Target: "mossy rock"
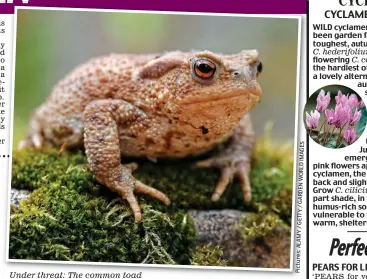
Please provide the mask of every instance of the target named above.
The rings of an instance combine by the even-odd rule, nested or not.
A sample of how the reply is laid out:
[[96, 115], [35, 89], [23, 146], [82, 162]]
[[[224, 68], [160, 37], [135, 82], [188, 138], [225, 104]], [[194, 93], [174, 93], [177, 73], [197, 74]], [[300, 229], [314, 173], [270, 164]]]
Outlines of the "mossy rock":
[[[227, 265], [218, 247], [196, 247], [196, 233], [193, 221], [187, 213], [189, 209], [201, 210], [230, 208], [249, 211], [258, 212], [260, 206], [266, 206], [290, 224], [291, 208], [291, 199], [293, 155], [291, 146], [282, 146], [271, 144], [269, 138], [257, 141], [257, 148], [252, 162], [253, 168], [251, 176], [253, 198], [251, 204], [244, 204], [239, 184], [235, 181], [227, 190], [221, 199], [216, 204], [209, 200], [220, 173], [214, 169], [196, 169], [189, 167], [194, 163], [194, 159], [154, 163], [146, 161], [139, 161], [140, 168], [133, 174], [136, 178], [166, 193], [170, 198], [172, 203], [168, 207], [148, 197], [139, 195], [138, 199], [143, 211], [143, 221], [136, 224], [128, 205], [105, 187], [97, 183], [94, 176], [90, 171], [83, 151], [69, 151], [60, 155], [58, 150], [52, 149], [35, 150], [29, 149], [13, 152], [12, 188], [32, 190], [29, 198], [23, 201], [18, 208], [12, 208], [10, 227], [10, 258], [21, 259], [109, 262], [214, 265]], [[289, 193], [288, 199], [282, 199], [284, 193]]]

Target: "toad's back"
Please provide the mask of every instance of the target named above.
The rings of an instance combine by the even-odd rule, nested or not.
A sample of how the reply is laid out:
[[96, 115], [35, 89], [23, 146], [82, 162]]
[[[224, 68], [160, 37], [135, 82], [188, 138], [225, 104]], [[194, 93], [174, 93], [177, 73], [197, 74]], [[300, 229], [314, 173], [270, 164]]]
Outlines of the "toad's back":
[[77, 146], [82, 145], [83, 117], [83, 113], [86, 106], [93, 100], [106, 99], [122, 99], [132, 103], [143, 103], [146, 99], [144, 96], [146, 93], [141, 83], [135, 82], [132, 77], [135, 71], [140, 68], [153, 59], [159, 57], [159, 54], [145, 55], [127, 55], [111, 54], [111, 55], [98, 58], [91, 60], [86, 63], [79, 66], [70, 73], [55, 86], [46, 100], [35, 112], [31, 121], [30, 130], [29, 134], [42, 133], [45, 141], [53, 145], [60, 145], [68, 141], [68, 146]]

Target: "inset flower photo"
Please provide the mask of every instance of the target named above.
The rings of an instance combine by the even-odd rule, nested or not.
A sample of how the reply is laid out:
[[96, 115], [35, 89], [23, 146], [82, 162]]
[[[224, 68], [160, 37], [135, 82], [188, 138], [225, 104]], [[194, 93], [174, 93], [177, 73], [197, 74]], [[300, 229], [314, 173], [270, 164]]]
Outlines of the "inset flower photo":
[[316, 142], [324, 147], [336, 149], [346, 147], [356, 142], [363, 132], [365, 128], [367, 120], [367, 113], [365, 105], [362, 99], [355, 91], [348, 87], [340, 85], [330, 85], [321, 88], [313, 93], [309, 98], [304, 109], [304, 122], [308, 135]]

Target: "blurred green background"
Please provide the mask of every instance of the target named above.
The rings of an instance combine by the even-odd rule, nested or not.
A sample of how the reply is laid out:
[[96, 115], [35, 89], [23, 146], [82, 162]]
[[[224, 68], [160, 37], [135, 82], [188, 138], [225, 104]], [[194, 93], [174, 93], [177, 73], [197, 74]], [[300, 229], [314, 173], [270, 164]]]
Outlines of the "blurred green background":
[[207, 50], [227, 54], [236, 53], [243, 49], [258, 49], [264, 66], [263, 74], [258, 78], [264, 92], [262, 100], [251, 112], [258, 136], [263, 134], [265, 123], [271, 120], [274, 124], [272, 136], [279, 140], [294, 138], [297, 64], [298, 19], [239, 17], [191, 15], [174, 15], [131, 13], [85, 12], [77, 11], [52, 11], [18, 10], [17, 28], [16, 63], [14, 117], [14, 149], [24, 136], [31, 111], [42, 103], [58, 80], [62, 78], [77, 65], [93, 57], [112, 53], [148, 53], [175, 50], [187, 51], [194, 50]]

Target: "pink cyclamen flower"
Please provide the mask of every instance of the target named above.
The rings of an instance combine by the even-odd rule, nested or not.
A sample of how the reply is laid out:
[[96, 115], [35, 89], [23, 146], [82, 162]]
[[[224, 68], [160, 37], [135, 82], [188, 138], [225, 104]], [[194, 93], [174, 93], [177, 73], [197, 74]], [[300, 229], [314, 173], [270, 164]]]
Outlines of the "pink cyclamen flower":
[[311, 129], [316, 129], [318, 127], [318, 123], [320, 118], [320, 114], [316, 109], [315, 111], [311, 111], [311, 113], [306, 112], [306, 123], [308, 128]]
[[364, 101], [362, 99], [358, 104], [358, 108], [360, 109], [364, 107], [365, 107]]
[[346, 124], [347, 122], [351, 117], [352, 110], [351, 109], [348, 105], [344, 106], [341, 104], [337, 104], [335, 110], [335, 116], [334, 114], [335, 120], [333, 124], [334, 124], [336, 128], [339, 128]]
[[360, 119], [362, 115], [362, 112], [360, 110], [356, 110], [358, 111], [355, 111], [354, 115], [350, 115], [349, 120], [349, 125], [351, 126], [355, 126], [358, 122]]
[[348, 104], [348, 96], [342, 94], [342, 93], [339, 89], [338, 94], [335, 98], [337, 105], [342, 104], [344, 106]]
[[325, 91], [323, 90], [322, 89], [318, 95], [317, 99], [317, 103], [316, 110], [321, 113], [321, 112], [325, 111], [325, 110], [328, 106], [330, 102], [330, 92], [326, 92], [328, 93], [325, 95]]
[[334, 124], [337, 119], [335, 113], [333, 109], [329, 109], [325, 110], [325, 116], [327, 120], [327, 123], [330, 125]]
[[349, 145], [356, 141], [357, 137], [356, 132], [356, 130], [350, 127], [349, 127], [345, 130], [344, 134], [344, 138], [348, 145]]
[[348, 99], [348, 104], [352, 109], [358, 105], [358, 96], [357, 98], [356, 94], [351, 94]]

